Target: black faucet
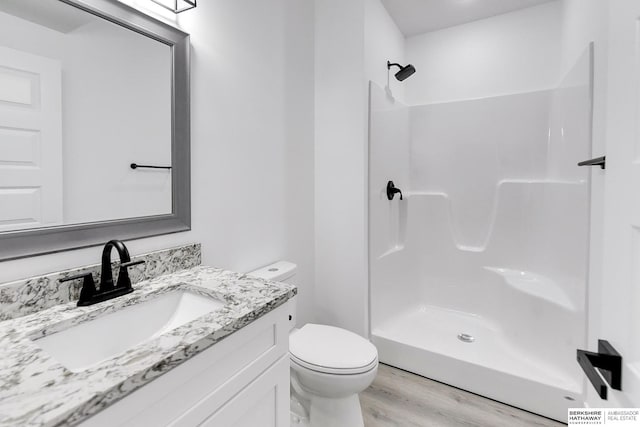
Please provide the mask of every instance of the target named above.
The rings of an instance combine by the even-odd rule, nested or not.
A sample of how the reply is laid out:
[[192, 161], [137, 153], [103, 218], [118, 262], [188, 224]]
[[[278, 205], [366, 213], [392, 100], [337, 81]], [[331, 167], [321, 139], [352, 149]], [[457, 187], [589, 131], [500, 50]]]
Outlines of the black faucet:
[[393, 200], [396, 193], [400, 193], [400, 200], [403, 200], [403, 195], [401, 190], [394, 185], [393, 181], [388, 181], [386, 189], [386, 193], [388, 200]]
[[[101, 302], [133, 292], [133, 290], [128, 273], [128, 267], [146, 262], [144, 261], [131, 261], [130, 255], [126, 247], [122, 241], [116, 240], [112, 240], [106, 243], [102, 253], [101, 276], [101, 282], [98, 290], [96, 288], [92, 273], [87, 273], [69, 277], [59, 281], [62, 282], [84, 278], [84, 280], [77, 306], [87, 306]], [[111, 265], [111, 252], [114, 247], [117, 250], [120, 260], [118, 279], [114, 286], [113, 275]]]

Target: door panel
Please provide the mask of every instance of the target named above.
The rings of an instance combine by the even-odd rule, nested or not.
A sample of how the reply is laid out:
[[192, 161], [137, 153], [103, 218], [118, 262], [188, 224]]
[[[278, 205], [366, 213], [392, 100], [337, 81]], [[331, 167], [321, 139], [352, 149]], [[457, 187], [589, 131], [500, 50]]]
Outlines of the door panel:
[[2, 65], [0, 68], [0, 102], [6, 105], [17, 104], [25, 108], [28, 108], [33, 110], [38, 109], [40, 101], [39, 78], [39, 74], [17, 69], [13, 69]]
[[40, 131], [14, 129], [5, 127], [0, 127], [0, 160], [0, 164], [5, 165], [26, 166], [39, 167], [39, 154], [41, 150], [40, 145]]
[[39, 208], [41, 203], [40, 192], [40, 188], [19, 188], [15, 189], [0, 189], [0, 206], [3, 206], [0, 210], [0, 224], [9, 225], [20, 225], [29, 224], [36, 225], [41, 223], [40, 210]]

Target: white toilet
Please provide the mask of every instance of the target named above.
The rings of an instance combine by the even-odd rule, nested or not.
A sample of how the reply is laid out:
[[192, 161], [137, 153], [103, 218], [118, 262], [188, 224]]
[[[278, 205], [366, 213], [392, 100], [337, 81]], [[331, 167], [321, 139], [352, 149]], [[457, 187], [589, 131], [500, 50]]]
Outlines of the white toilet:
[[[308, 324], [299, 329], [295, 329], [296, 319], [296, 298], [289, 301], [291, 327], [289, 349], [291, 372], [291, 426], [318, 427], [364, 427], [363, 420], [358, 394], [372, 383], [377, 373], [378, 361], [377, 350], [373, 344], [358, 335], [343, 329], [326, 325]], [[292, 283], [297, 268], [295, 264], [283, 260], [249, 273], [249, 275], [275, 281]]]

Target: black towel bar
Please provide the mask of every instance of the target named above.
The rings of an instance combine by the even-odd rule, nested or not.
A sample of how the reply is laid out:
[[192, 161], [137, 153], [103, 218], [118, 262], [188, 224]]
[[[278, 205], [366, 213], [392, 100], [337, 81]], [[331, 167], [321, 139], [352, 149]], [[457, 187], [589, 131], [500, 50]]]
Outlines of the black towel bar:
[[140, 165], [135, 163], [131, 163], [130, 165], [131, 169], [145, 168], [156, 169], [172, 169], [172, 167], [170, 166], [164, 166], [144, 165]]

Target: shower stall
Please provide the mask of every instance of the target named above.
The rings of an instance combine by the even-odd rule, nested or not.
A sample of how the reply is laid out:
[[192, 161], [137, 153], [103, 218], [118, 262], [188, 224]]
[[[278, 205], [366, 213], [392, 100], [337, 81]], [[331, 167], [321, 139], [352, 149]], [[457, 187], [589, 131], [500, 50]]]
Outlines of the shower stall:
[[[589, 171], [576, 166], [579, 161], [591, 157], [592, 87], [592, 48], [584, 53], [557, 87], [546, 90], [427, 105], [405, 105], [374, 83], [370, 83], [369, 158], [369, 238], [371, 335], [383, 362], [556, 420], [566, 421], [567, 408], [582, 406], [583, 376], [575, 359], [576, 349], [586, 346], [586, 296], [589, 218]], [[399, 194], [389, 201], [386, 190], [389, 180], [404, 194], [401, 201]]]

